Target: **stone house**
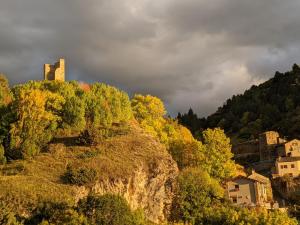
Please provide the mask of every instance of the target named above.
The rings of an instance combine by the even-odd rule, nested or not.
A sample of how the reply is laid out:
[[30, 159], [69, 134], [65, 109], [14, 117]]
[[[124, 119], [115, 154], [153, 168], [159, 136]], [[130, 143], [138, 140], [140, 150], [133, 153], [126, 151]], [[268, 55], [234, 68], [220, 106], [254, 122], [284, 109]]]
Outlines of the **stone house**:
[[249, 176], [245, 175], [240, 175], [234, 178], [226, 183], [226, 192], [227, 196], [232, 202], [234, 204], [242, 206], [262, 206], [267, 208], [271, 208], [271, 203], [273, 199], [272, 195], [272, 191], [271, 184], [269, 179], [253, 171]]
[[298, 177], [300, 174], [300, 156], [296, 156], [298, 157], [280, 157], [276, 160], [275, 165], [275, 170], [273, 174], [272, 173], [273, 178], [282, 177], [286, 175], [290, 176], [291, 177]]
[[268, 131], [259, 135], [259, 145], [260, 161], [271, 160], [275, 160], [277, 157], [278, 156], [277, 149], [278, 146], [284, 144], [282, 143], [286, 143], [286, 140], [280, 137], [279, 133], [275, 131]]
[[259, 138], [238, 144], [237, 144], [232, 147], [232, 151], [235, 155], [235, 159], [241, 159], [245, 158], [247, 162], [248, 160], [249, 162], [249, 157], [256, 158], [260, 161], [276, 161], [274, 160], [278, 157], [277, 148], [278, 146], [282, 146], [282, 144], [288, 142], [284, 139], [280, 137], [279, 133], [275, 131], [268, 131], [259, 135]]
[[278, 156], [283, 157], [300, 157], [300, 140], [294, 139], [293, 140], [280, 144], [277, 148]]

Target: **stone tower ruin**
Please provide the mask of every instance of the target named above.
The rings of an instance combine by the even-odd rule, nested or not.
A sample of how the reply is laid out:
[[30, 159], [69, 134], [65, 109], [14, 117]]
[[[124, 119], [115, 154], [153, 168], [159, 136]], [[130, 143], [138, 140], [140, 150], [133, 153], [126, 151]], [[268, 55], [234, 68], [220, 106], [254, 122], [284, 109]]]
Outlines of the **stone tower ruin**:
[[65, 60], [63, 59], [59, 59], [59, 61], [52, 65], [50, 64], [44, 64], [44, 79], [47, 80], [64, 81], [65, 81]]

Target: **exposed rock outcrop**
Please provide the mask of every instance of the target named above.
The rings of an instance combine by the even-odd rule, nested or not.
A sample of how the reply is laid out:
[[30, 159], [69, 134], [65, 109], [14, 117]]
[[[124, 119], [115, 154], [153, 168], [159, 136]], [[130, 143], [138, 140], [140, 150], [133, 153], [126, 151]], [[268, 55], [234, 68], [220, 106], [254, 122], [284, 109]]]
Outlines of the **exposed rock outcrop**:
[[[151, 165], [147, 168], [140, 167], [129, 177], [114, 179], [107, 179], [96, 183], [91, 189], [83, 188], [79, 188], [79, 197], [81, 198], [86, 196], [90, 191], [101, 195], [107, 193], [119, 194], [125, 198], [133, 209], [142, 208], [144, 211], [147, 218], [153, 222], [158, 223], [164, 221], [169, 213], [170, 208], [173, 197], [173, 190], [177, 173], [177, 167], [171, 159], [163, 159], [163, 160], [155, 162], [155, 165]], [[152, 166], [156, 168], [151, 168]]]

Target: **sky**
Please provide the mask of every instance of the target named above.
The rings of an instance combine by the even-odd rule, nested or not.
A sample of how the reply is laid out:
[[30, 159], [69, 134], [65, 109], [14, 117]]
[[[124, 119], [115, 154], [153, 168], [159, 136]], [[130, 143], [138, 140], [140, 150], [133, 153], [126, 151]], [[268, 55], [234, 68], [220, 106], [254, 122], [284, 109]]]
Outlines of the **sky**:
[[174, 115], [179, 111], [184, 113], [191, 107], [201, 116], [206, 116], [212, 113], [234, 94], [242, 93], [252, 85], [261, 83], [274, 75], [275, 71], [289, 71], [294, 63], [300, 64], [300, 0], [143, 0], [0, 0], [0, 71], [6, 75], [12, 85], [30, 80], [43, 80], [43, 63], [53, 63], [59, 58], [65, 58], [67, 67], [67, 79], [88, 82], [104, 82], [118, 87], [128, 92], [131, 96], [135, 93], [150, 94], [160, 97], [165, 103], [169, 112]]

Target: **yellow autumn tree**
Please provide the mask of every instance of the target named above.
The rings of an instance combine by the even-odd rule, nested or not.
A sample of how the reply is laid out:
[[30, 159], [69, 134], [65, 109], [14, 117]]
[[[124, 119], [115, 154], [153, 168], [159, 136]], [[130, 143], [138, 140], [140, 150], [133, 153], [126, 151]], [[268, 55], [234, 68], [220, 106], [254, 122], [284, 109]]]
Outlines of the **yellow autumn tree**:
[[13, 108], [16, 118], [16, 122], [11, 125], [10, 134], [10, 144], [9, 155], [14, 158], [20, 158], [33, 156], [39, 153], [41, 148], [50, 141], [60, 119], [58, 115], [65, 100], [60, 95], [52, 93], [48, 91], [43, 91], [36, 89], [20, 89], [15, 96], [13, 104]]

